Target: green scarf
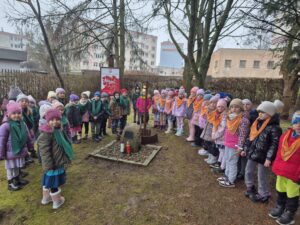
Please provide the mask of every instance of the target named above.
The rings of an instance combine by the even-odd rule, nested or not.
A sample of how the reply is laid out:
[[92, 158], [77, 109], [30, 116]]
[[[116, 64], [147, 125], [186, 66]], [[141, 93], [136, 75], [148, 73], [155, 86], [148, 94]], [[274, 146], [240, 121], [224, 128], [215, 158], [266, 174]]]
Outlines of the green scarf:
[[129, 102], [128, 97], [125, 97], [121, 96], [120, 101], [122, 106], [125, 106], [126, 109], [130, 108], [129, 107]]
[[92, 115], [95, 116], [100, 113], [101, 105], [101, 101], [99, 100], [96, 101], [95, 99], [93, 102], [92, 100]]
[[14, 121], [10, 120], [8, 121], [10, 128], [11, 139], [12, 145], [12, 150], [14, 155], [16, 155], [21, 152], [22, 149], [26, 143], [28, 138], [28, 135], [26, 125], [24, 121], [23, 120], [19, 121]]
[[71, 144], [65, 136], [65, 134], [59, 129], [54, 129], [53, 132], [54, 138], [56, 142], [64, 151], [68, 157], [71, 160], [75, 158], [73, 149]]
[[66, 116], [64, 115], [62, 115], [61, 124], [64, 126], [68, 124], [68, 121]]

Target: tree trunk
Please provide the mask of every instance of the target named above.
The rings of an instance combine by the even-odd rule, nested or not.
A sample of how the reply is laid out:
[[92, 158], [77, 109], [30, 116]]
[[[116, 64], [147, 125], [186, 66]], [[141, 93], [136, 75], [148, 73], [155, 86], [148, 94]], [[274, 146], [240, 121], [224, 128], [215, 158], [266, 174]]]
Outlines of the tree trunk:
[[113, 35], [114, 43], [113, 41], [114, 47], [114, 51], [116, 64], [115, 64], [118, 68], [119, 66], [119, 55], [120, 57], [119, 49], [119, 37], [118, 20], [117, 2], [117, 0], [113, 0], [112, 9], [113, 7], [113, 16], [114, 22]]
[[185, 90], [189, 91], [192, 87], [192, 80], [193, 76], [189, 66], [188, 62], [185, 62], [185, 64], [183, 74], [183, 85], [185, 89]]
[[123, 79], [125, 66], [125, 5], [124, 0], [120, 0], [120, 14], [119, 12], [120, 20], [120, 58], [119, 62], [120, 72], [120, 86], [123, 87], [124, 87], [124, 83]]
[[293, 106], [295, 101], [295, 95], [294, 97], [295, 90], [292, 89], [292, 81], [287, 76], [283, 76], [284, 84], [283, 95], [283, 99], [284, 107], [282, 113], [281, 112], [281, 117], [284, 119], [288, 119], [290, 114], [290, 110]]

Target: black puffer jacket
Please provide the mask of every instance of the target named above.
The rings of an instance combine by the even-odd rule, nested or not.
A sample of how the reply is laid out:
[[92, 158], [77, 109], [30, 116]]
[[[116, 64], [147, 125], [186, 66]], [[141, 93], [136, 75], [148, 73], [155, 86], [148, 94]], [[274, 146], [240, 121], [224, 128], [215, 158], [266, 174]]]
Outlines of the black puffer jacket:
[[[248, 159], [250, 159], [254, 161], [259, 163], [264, 164], [265, 160], [267, 159], [271, 161], [275, 159], [278, 147], [280, 137], [282, 133], [282, 131], [279, 125], [278, 124], [278, 118], [273, 116], [266, 127], [259, 135], [256, 139], [251, 142], [248, 137], [244, 145], [244, 151], [246, 152]], [[263, 121], [259, 121], [257, 125], [259, 129], [263, 123]]]

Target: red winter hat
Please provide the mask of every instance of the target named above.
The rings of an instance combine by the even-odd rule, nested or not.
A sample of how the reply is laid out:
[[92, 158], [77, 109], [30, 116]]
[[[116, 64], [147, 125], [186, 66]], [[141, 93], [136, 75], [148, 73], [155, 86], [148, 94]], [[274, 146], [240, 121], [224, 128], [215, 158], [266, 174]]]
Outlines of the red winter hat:
[[55, 118], [57, 119], [61, 119], [61, 114], [59, 110], [57, 109], [52, 109], [54, 108], [50, 109], [46, 112], [45, 118], [47, 122], [48, 122]]
[[126, 90], [128, 89], [123, 88], [122, 90], [121, 88], [121, 94], [129, 92]]

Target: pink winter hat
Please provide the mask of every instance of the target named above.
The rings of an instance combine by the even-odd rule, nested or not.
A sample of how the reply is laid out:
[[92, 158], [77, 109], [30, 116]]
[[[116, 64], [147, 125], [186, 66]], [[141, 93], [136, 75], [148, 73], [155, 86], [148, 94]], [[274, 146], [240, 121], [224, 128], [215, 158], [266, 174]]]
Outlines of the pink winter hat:
[[195, 86], [195, 88], [194, 86], [191, 90], [191, 93], [195, 93], [196, 94], [199, 88]]
[[216, 95], [214, 96], [208, 101], [216, 103], [219, 101], [220, 97], [219, 95]]
[[20, 104], [16, 103], [18, 102], [13, 101], [9, 101], [9, 102], [6, 107], [7, 109], [7, 115], [10, 116], [12, 114], [17, 112], [20, 113], [22, 112], [22, 108], [21, 108]]
[[45, 118], [47, 122], [48, 122], [55, 118], [57, 119], [61, 119], [61, 112], [60, 114], [59, 110], [55, 109], [49, 109], [46, 113]]
[[217, 107], [220, 106], [224, 106], [222, 107], [227, 108], [227, 101], [224, 99], [219, 99], [217, 103]]
[[52, 107], [56, 109], [61, 106], [64, 107], [64, 105], [60, 102], [57, 100], [52, 103]]

